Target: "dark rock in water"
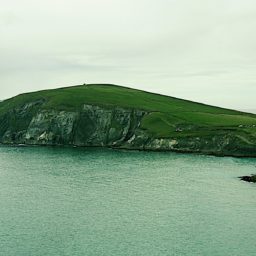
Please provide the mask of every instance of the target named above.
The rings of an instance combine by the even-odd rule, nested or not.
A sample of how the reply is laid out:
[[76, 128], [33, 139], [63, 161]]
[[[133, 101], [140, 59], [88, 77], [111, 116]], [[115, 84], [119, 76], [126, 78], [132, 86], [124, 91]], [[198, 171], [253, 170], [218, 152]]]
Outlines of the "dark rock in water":
[[247, 182], [251, 182], [256, 183], [256, 175], [253, 175], [249, 176], [245, 176], [239, 177], [240, 179]]

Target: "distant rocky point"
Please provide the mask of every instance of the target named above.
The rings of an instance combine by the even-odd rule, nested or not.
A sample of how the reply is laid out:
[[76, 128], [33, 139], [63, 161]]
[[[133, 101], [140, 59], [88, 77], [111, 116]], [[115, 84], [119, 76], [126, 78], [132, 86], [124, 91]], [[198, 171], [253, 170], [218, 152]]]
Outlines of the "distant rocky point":
[[0, 143], [4, 144], [25, 145], [62, 145], [96, 147], [104, 147], [128, 149], [210, 154], [220, 156], [256, 157], [256, 115], [248, 113], [216, 107], [176, 98], [109, 84], [85, 84], [76, 86], [23, 94], [0, 102]]

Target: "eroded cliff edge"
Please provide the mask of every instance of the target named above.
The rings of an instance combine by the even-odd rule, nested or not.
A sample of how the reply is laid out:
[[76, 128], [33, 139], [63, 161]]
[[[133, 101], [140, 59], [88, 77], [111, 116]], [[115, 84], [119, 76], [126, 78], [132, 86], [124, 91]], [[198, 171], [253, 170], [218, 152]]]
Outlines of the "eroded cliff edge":
[[220, 133], [213, 135], [206, 134], [201, 136], [196, 136], [190, 135], [182, 136], [182, 131], [197, 128], [190, 125], [176, 126], [173, 124], [176, 134], [170, 137], [158, 137], [153, 134], [142, 126], [143, 119], [153, 112], [143, 110], [110, 106], [103, 106], [88, 104], [83, 104], [79, 110], [75, 111], [68, 111], [42, 108], [44, 100], [38, 100], [26, 104], [17, 108], [12, 109], [0, 116], [0, 142], [4, 144], [50, 145], [65, 145], [88, 146], [148, 150], [186, 152], [191, 152], [218, 155], [223, 156], [227, 155], [245, 157], [245, 156], [256, 157], [256, 141], [254, 136], [244, 136], [243, 133], [238, 134], [231, 130], [224, 130]]

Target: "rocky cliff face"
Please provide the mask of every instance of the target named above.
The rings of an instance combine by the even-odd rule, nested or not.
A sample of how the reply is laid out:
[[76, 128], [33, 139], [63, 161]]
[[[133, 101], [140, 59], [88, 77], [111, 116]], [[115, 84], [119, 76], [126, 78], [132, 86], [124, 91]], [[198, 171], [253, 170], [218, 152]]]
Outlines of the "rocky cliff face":
[[117, 107], [104, 107], [84, 104], [80, 111], [74, 112], [51, 110], [47, 110], [40, 107], [43, 103], [42, 101], [27, 104], [19, 109], [13, 110], [0, 117], [0, 142], [7, 144], [49, 145], [97, 146], [144, 150], [170, 150], [180, 152], [193, 152], [218, 155], [247, 156], [256, 156], [255, 140], [228, 132], [218, 135], [210, 137], [191, 137], [174, 136], [171, 138], [156, 138], [141, 128], [142, 119], [150, 113], [142, 110], [128, 109]]
[[137, 129], [139, 129], [140, 123], [146, 112], [138, 110], [126, 109], [117, 107], [111, 108], [105, 108], [98, 106], [88, 105], [84, 105], [81, 111], [77, 112], [71, 112], [51, 110], [39, 110], [38, 112], [30, 113], [34, 105], [26, 106], [21, 109], [17, 109], [7, 115], [3, 116], [1, 122], [1, 135], [0, 139], [2, 143], [14, 144], [28, 144], [51, 145], [66, 145], [89, 146], [119, 146], [124, 144], [131, 139]]

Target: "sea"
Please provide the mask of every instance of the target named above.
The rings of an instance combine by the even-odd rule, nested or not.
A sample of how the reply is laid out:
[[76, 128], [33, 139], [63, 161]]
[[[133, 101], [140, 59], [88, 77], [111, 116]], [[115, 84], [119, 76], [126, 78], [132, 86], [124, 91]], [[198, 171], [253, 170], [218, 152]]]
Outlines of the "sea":
[[163, 256], [167, 255], [212, 256], [256, 256], [256, 184], [240, 181], [239, 176], [256, 173], [256, 159], [246, 158], [219, 157], [191, 154], [182, 154], [167, 152], [149, 152], [91, 148], [49, 147], [18, 147], [1, 145], [0, 150], [0, 255], [7, 256], [126, 256]]

